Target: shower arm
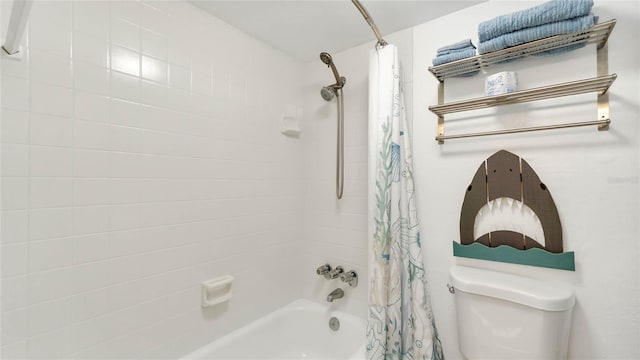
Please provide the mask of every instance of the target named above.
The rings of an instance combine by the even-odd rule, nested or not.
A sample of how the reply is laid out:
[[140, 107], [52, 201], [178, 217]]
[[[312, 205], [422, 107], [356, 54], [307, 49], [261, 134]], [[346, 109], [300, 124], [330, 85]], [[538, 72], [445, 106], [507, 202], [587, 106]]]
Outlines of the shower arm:
[[358, 10], [362, 15], [367, 23], [371, 28], [375, 35], [378, 41], [378, 45], [383, 47], [388, 44], [383, 38], [377, 26], [364, 6], [357, 0], [351, 0]]

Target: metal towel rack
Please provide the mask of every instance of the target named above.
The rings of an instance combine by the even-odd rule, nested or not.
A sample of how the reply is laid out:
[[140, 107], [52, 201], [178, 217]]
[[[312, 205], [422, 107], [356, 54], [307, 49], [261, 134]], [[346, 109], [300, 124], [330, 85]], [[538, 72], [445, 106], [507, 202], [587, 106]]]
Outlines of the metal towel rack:
[[441, 83], [446, 78], [460, 75], [480, 70], [508, 60], [512, 60], [538, 53], [584, 43], [596, 43], [598, 49], [603, 48], [616, 23], [615, 19], [597, 24], [590, 28], [571, 33], [554, 36], [493, 52], [480, 55], [436, 66], [429, 67], [428, 69]]
[[[608, 90], [617, 77], [617, 74], [608, 74], [608, 55], [607, 40], [616, 23], [615, 19], [595, 25], [588, 29], [566, 34], [554, 36], [501, 50], [437, 66], [427, 68], [439, 80], [438, 97], [438, 105], [430, 106], [429, 110], [438, 116], [438, 134], [435, 139], [442, 145], [446, 139], [454, 139], [555, 129], [586, 126], [598, 126], [598, 130], [608, 130], [610, 124]], [[570, 46], [591, 43], [597, 44], [597, 77], [535, 88], [502, 95], [485, 97], [448, 103], [444, 103], [444, 79], [473, 72], [507, 61], [538, 53]], [[597, 92], [598, 96], [597, 120], [573, 123], [557, 124], [545, 126], [510, 129], [473, 133], [449, 135], [444, 134], [445, 114], [518, 103], [549, 99], [585, 93]]]
[[541, 100], [592, 92], [598, 92], [598, 94], [604, 94], [615, 80], [618, 76], [615, 74], [605, 76], [569, 82], [514, 92], [506, 94], [448, 103], [440, 105], [429, 106], [429, 110], [438, 115], [443, 115], [453, 113], [497, 106]]

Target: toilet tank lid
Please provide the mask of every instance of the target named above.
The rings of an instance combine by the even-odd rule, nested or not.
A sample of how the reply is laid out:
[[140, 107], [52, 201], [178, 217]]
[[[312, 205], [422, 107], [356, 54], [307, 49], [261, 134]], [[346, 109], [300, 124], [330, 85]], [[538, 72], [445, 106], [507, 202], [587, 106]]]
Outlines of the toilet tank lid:
[[460, 291], [492, 297], [513, 302], [548, 311], [562, 311], [572, 308], [575, 303], [575, 297], [573, 289], [565, 285], [504, 273], [475, 268], [460, 266], [453, 266], [450, 271], [450, 278], [455, 289]]

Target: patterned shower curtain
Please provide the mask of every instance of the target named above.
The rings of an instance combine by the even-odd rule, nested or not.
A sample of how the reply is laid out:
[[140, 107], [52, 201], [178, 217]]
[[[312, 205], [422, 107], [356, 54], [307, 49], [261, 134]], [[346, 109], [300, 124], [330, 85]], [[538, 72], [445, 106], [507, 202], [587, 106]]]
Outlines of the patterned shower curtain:
[[392, 44], [381, 48], [375, 48], [370, 55], [369, 114], [369, 236], [371, 240], [369, 306], [367, 332], [367, 359], [444, 359], [426, 287], [426, 278], [424, 270], [415, 200], [411, 143], [408, 134], [409, 130], [405, 112], [397, 50]]

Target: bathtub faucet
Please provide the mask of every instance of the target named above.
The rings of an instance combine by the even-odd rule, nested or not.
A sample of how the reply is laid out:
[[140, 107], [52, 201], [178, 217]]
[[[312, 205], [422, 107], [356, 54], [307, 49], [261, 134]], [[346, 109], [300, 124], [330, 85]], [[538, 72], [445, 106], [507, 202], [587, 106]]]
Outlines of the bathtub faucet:
[[327, 297], [327, 301], [329, 302], [333, 302], [335, 299], [339, 299], [343, 297], [344, 297], [344, 292], [341, 288], [337, 288], [331, 292]]

